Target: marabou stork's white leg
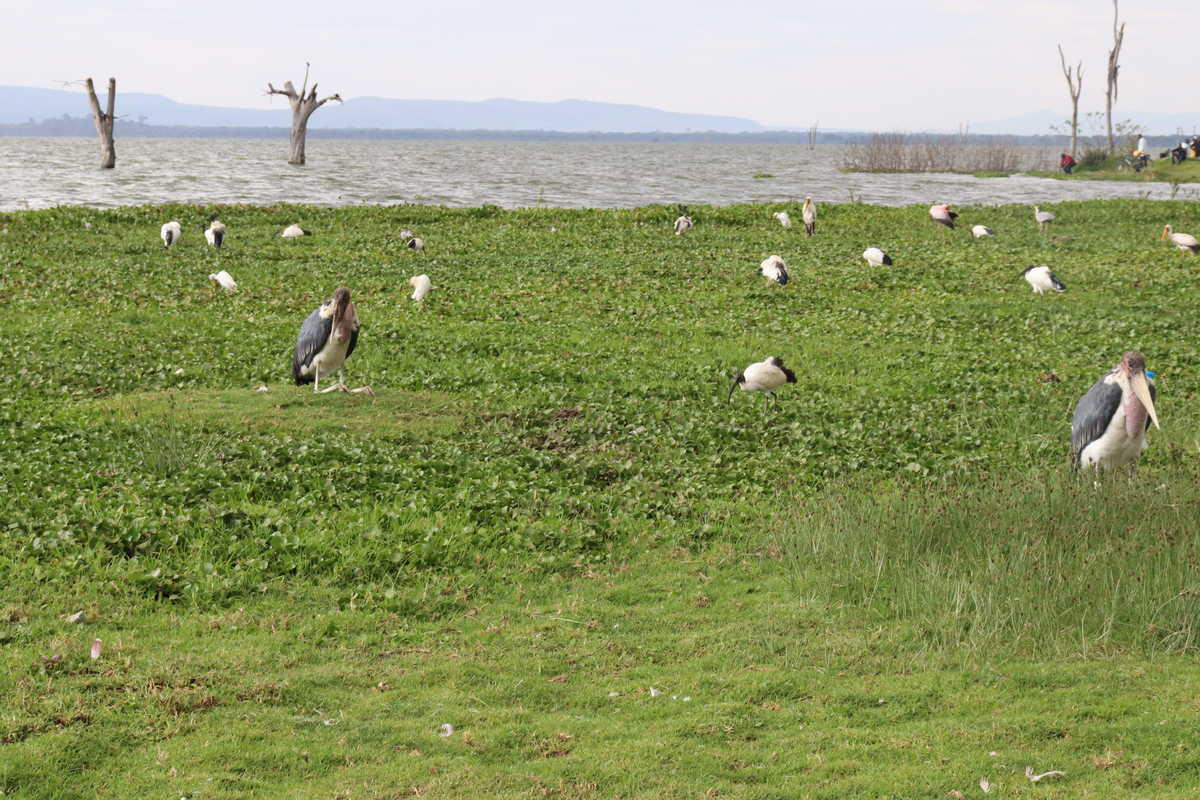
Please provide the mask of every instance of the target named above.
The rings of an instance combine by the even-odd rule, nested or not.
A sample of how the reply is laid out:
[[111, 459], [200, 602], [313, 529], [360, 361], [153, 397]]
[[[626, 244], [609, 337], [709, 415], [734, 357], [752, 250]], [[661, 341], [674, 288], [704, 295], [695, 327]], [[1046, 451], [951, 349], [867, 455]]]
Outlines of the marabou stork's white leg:
[[319, 392], [319, 366], [314, 365], [314, 393]]

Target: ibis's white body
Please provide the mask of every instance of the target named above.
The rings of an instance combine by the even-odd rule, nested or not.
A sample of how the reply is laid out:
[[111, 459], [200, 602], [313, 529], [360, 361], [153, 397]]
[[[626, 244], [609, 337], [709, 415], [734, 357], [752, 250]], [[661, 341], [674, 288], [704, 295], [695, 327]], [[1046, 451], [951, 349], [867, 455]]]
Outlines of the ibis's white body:
[[406, 242], [406, 247], [418, 252], [423, 251], [425, 244], [423, 240], [419, 237], [414, 236]]
[[977, 239], [993, 236], [994, 232], [986, 226], [982, 225], [976, 225], [971, 228], [973, 237]]
[[224, 270], [222, 270], [216, 273], [209, 274], [209, 279], [214, 281], [220, 285], [222, 289], [228, 292], [236, 291], [237, 285], [230, 273]]
[[790, 228], [792, 223], [789, 214], [785, 211], [780, 211], [773, 214], [774, 218], [778, 220], [783, 227]]
[[299, 238], [304, 236], [305, 232], [299, 224], [292, 224], [284, 229], [280, 234], [281, 237], [286, 238]]
[[1200, 243], [1195, 236], [1186, 233], [1174, 232], [1171, 226], [1167, 225], [1165, 228], [1165, 233], [1172, 243], [1180, 250], [1185, 252], [1189, 252], [1195, 255], [1200, 248]]
[[1048, 266], [1043, 265], [1028, 269], [1023, 275], [1035, 293], [1042, 294], [1046, 291], [1064, 291], [1065, 289], [1053, 274]]
[[675, 235], [681, 235], [689, 230], [693, 227], [693, 222], [690, 216], [683, 215], [676, 219], [674, 226], [674, 231]]
[[761, 362], [757, 362], [747, 366], [743, 372], [744, 382], [739, 384], [742, 391], [749, 392], [769, 392], [787, 383], [787, 375], [782, 368], [774, 363], [774, 359], [770, 358]]
[[409, 283], [414, 289], [410, 299], [419, 302], [428, 294], [432, 287], [431, 281], [428, 275], [422, 274], [413, 277], [409, 279]]
[[882, 266], [886, 264], [890, 264], [890, 259], [882, 249], [876, 247], [872, 247], [865, 250], [862, 255], [869, 265], [877, 267]]
[[205, 238], [209, 246], [220, 247], [226, 228], [224, 224], [214, 219], [204, 233]]
[[162, 225], [160, 231], [160, 236], [165, 246], [169, 247], [178, 242], [182, 232], [181, 224], [177, 221], [171, 221]]
[[759, 273], [769, 280], [780, 285], [786, 285], [788, 278], [786, 264], [780, 255], [770, 255], [760, 263]]

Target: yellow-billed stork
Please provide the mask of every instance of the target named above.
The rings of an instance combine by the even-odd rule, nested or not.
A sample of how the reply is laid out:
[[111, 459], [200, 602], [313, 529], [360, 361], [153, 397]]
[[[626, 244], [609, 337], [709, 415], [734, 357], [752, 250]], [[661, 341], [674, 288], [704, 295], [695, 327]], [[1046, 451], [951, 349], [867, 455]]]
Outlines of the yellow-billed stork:
[[815, 204], [810, 196], [806, 196], [802, 209], [802, 216], [805, 226], [805, 231], [806, 235], [810, 236], [815, 234], [816, 226], [817, 210]]
[[936, 222], [945, 226], [950, 229], [955, 229], [955, 220], [958, 214], [950, 209], [949, 204], [934, 204], [929, 209], [930, 217]]
[[1168, 224], [1164, 226], [1162, 239], [1168, 239], [1182, 252], [1190, 252], [1193, 256], [1200, 252], [1200, 243], [1195, 236], [1189, 234], [1174, 232], [1172, 226]]

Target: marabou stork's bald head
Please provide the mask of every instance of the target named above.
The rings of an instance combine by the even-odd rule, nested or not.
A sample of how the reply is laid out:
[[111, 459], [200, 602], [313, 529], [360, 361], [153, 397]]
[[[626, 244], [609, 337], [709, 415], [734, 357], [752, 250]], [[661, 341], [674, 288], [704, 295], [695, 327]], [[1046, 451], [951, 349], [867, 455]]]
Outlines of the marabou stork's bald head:
[[332, 336], [338, 341], [344, 341], [351, 335], [354, 325], [357, 320], [355, 307], [350, 298], [350, 291], [345, 287], [337, 287], [330, 301], [333, 305], [332, 326]]
[[[1117, 368], [1117, 381], [1125, 388], [1131, 390], [1135, 398], [1149, 416], [1155, 427], [1160, 427], [1157, 418], [1156, 410], [1150, 393], [1146, 373], [1144, 356], [1139, 351], [1129, 351], [1123, 357]], [[1131, 415], [1127, 413], [1126, 417], [1132, 425]]]

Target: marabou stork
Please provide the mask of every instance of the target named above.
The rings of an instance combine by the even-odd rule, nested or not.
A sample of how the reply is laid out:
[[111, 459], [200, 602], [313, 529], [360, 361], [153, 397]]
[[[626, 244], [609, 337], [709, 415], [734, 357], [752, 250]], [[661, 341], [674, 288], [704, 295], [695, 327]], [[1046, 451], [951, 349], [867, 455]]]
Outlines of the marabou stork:
[[1035, 215], [1035, 220], [1038, 224], [1040, 230], [1044, 230], [1046, 225], [1056, 219], [1055, 215], [1049, 212], [1041, 211], [1038, 206], [1035, 205], [1034, 209]]
[[432, 288], [432, 284], [430, 279], [426, 273], [409, 278], [408, 284], [414, 288], [411, 299], [419, 302], [427, 295]]
[[806, 235], [810, 236], [815, 234], [817, 212], [815, 204], [810, 196], [806, 196], [802, 210], [802, 216], [805, 226], [805, 231]]
[[290, 239], [312, 235], [310, 231], [304, 229], [298, 224], [292, 224], [280, 231], [279, 236]]
[[1151, 423], [1159, 427], [1154, 401], [1156, 393], [1155, 385], [1148, 380], [1143, 355], [1135, 350], [1125, 353], [1120, 363], [1098, 380], [1076, 405], [1072, 425], [1072, 454], [1074, 467], [1092, 467], [1098, 470], [1118, 467], [1136, 463], [1147, 444], [1146, 433]]
[[207, 243], [211, 246], [219, 249], [222, 245], [226, 230], [226, 226], [214, 217], [210, 222], [209, 226], [204, 232]]
[[994, 231], [988, 227], [983, 225], [974, 225], [971, 230], [973, 237], [977, 239], [989, 237], [994, 235]]
[[160, 235], [165, 247], [169, 248], [180, 239], [182, 231], [180, 223], [173, 220], [162, 225], [160, 231]]
[[1168, 224], [1164, 228], [1163, 233], [1161, 238], [1165, 239], [1169, 238], [1172, 243], [1182, 252], [1190, 252], [1193, 256], [1200, 252], [1200, 243], [1195, 236], [1184, 233], [1177, 233], [1173, 231], [1172, 226]]
[[674, 227], [674, 231], [675, 235], [681, 235], [685, 233], [693, 227], [693, 221], [690, 216], [682, 215], [675, 220]]
[[773, 282], [781, 286], [786, 285], [789, 279], [786, 265], [783, 259], [777, 255], [771, 255], [761, 262], [758, 273]]
[[223, 289], [227, 292], [234, 292], [238, 286], [230, 274], [227, 270], [222, 270], [216, 273], [209, 274], [208, 278], [212, 281], [215, 281]]
[[1035, 293], [1041, 295], [1048, 290], [1062, 292], [1066, 290], [1065, 286], [1052, 272], [1047, 265], [1031, 266], [1023, 270], [1023, 275]]
[[790, 215], [785, 211], [774, 212], [773, 217], [778, 220], [783, 227], [787, 228], [791, 228], [791, 222]]
[[930, 207], [929, 214], [934, 221], [945, 226], [950, 229], [955, 229], [955, 220], [958, 214], [950, 209], [949, 204], [935, 204]]
[[[374, 394], [368, 385], [351, 390], [347, 388], [341, 379], [341, 373], [345, 362], [355, 350], [359, 333], [359, 321], [347, 287], [338, 287], [331, 299], [312, 312], [303, 323], [298, 337], [293, 360], [293, 378], [297, 385], [314, 382], [314, 392], [340, 391], [344, 392]], [[319, 386], [320, 373], [338, 372], [339, 380], [334, 386], [321, 390]]]
[[795, 373], [791, 370], [786, 368], [780, 358], [772, 356], [761, 362], [754, 363], [748, 366], [736, 376], [727, 400], [731, 400], [734, 393], [739, 387], [745, 392], [762, 392], [764, 396], [764, 414], [767, 407], [767, 397], [773, 397], [772, 391], [786, 383], [796, 383]]
[[876, 247], [872, 247], [865, 250], [862, 255], [869, 265], [876, 267], [886, 265], [891, 266], [893, 262], [889, 255], [882, 249]]

